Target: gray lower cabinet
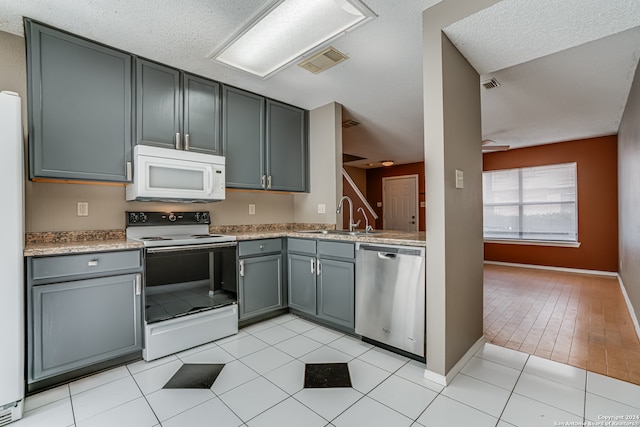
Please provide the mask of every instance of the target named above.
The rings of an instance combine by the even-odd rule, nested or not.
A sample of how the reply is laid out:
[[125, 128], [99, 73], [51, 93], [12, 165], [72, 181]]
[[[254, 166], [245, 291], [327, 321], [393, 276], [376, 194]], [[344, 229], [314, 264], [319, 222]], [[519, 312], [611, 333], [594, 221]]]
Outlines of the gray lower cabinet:
[[223, 143], [226, 160], [226, 169], [227, 187], [234, 188], [271, 190], [294, 192], [308, 192], [308, 156], [307, 115], [306, 111], [292, 106], [274, 101], [252, 93], [225, 86], [223, 90]]
[[141, 251], [123, 251], [119, 252], [27, 258], [28, 383], [30, 391], [70, 379], [107, 366], [109, 361], [140, 358], [142, 348], [141, 265]]
[[308, 255], [289, 253], [288, 258], [288, 273], [289, 295], [289, 307], [308, 314], [314, 316], [316, 315], [316, 303], [317, 299], [315, 265], [316, 262], [315, 255]]
[[120, 182], [127, 182], [132, 143], [132, 57], [128, 54], [25, 19], [25, 31], [27, 50], [28, 98], [30, 179], [42, 178]]
[[282, 273], [283, 269], [282, 239], [265, 239], [238, 243], [239, 257], [239, 314], [240, 320], [244, 320], [271, 312], [286, 307], [285, 302]]
[[355, 320], [355, 249], [353, 243], [332, 242], [319, 240], [288, 238], [288, 270], [289, 304], [290, 309], [310, 316], [314, 319], [349, 332], [354, 332]]
[[137, 58], [136, 63], [136, 143], [141, 144], [221, 155], [220, 135], [220, 87], [219, 83], [186, 73], [164, 65]]

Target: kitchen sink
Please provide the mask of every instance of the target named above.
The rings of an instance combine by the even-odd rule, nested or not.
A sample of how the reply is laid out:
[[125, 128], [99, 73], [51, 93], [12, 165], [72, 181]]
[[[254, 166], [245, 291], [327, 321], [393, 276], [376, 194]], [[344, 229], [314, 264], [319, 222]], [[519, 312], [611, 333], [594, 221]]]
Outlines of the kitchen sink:
[[311, 234], [324, 235], [340, 235], [361, 236], [374, 234], [381, 233], [378, 231], [359, 231], [337, 230], [309, 230], [305, 231], [301, 231], [301, 233]]

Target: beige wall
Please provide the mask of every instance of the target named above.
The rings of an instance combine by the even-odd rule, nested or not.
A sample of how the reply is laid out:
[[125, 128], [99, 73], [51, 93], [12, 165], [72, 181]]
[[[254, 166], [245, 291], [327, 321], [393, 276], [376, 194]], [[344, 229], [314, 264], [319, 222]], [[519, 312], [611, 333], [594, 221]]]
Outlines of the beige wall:
[[[341, 131], [342, 107], [336, 103], [331, 103], [310, 111], [309, 116], [310, 126], [309, 130], [310, 174], [311, 191], [307, 194], [298, 194], [294, 196], [295, 223], [317, 223], [336, 224], [336, 210], [338, 194], [342, 195], [341, 161], [335, 162], [342, 157], [342, 135]], [[318, 213], [318, 204], [325, 204], [325, 213]]]
[[[306, 222], [335, 223], [335, 213], [336, 194], [342, 194], [336, 190], [335, 176], [331, 175], [326, 181], [327, 164], [335, 164], [335, 156], [341, 156], [341, 135], [337, 136], [341, 121], [339, 104], [331, 104], [319, 112], [311, 111], [311, 128], [326, 131], [315, 131], [311, 136], [311, 146], [310, 168], [312, 172], [311, 194], [298, 195], [273, 193], [228, 191], [226, 201], [204, 204], [196, 204], [140, 202], [125, 202], [124, 187], [71, 184], [36, 183], [26, 180], [25, 191], [25, 228], [26, 232], [49, 231], [123, 229], [125, 225], [125, 210], [211, 210], [214, 225], [256, 224]], [[25, 134], [27, 129], [26, 98], [26, 56], [23, 38], [0, 31], [0, 57], [2, 61], [0, 68], [0, 90], [10, 90], [19, 93], [22, 99]], [[77, 201], [89, 202], [89, 217], [79, 217], [76, 214]], [[327, 215], [314, 214], [311, 208], [316, 203], [327, 203]], [[256, 215], [248, 215], [249, 203], [256, 204]]]
[[[426, 259], [427, 312], [427, 370], [444, 377], [458, 361], [482, 336], [482, 270], [483, 256], [481, 178], [482, 168], [479, 76], [443, 34], [441, 29], [497, 2], [496, 0], [445, 0], [423, 12], [423, 75], [425, 134], [425, 168], [427, 208], [426, 215], [427, 254]], [[464, 171], [464, 189], [455, 189], [455, 169]]]
[[636, 318], [640, 318], [640, 262], [640, 218], [638, 214], [640, 210], [640, 137], [640, 95], [640, 66], [638, 66], [618, 133], [618, 161], [619, 239], [619, 272], [636, 315]]

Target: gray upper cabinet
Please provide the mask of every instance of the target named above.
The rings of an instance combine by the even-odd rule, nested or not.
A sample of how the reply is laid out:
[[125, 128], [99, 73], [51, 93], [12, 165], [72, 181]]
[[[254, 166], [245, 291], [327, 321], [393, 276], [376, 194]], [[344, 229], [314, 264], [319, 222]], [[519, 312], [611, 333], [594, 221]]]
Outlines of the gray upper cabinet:
[[263, 97], [237, 89], [225, 86], [223, 90], [223, 143], [226, 160], [226, 186], [232, 188], [257, 189], [263, 189], [262, 182], [265, 174], [264, 169], [265, 158], [264, 135], [265, 101]]
[[230, 87], [223, 87], [223, 139], [224, 151], [227, 158], [227, 187], [249, 189], [258, 189], [297, 192], [308, 191], [308, 162], [307, 117], [306, 111], [298, 108], [267, 99], [261, 96]]
[[283, 191], [302, 192], [307, 191], [307, 139], [306, 112], [301, 109], [274, 101], [267, 100], [267, 130], [266, 135], [268, 184], [270, 189]]
[[25, 19], [27, 50], [30, 175], [31, 179], [44, 178], [99, 181], [126, 182], [132, 144], [132, 58], [129, 54], [85, 40]]
[[136, 144], [154, 145], [167, 148], [175, 148], [176, 135], [180, 132], [181, 125], [180, 121], [181, 115], [180, 88], [180, 71], [141, 59], [137, 59], [136, 64]]
[[216, 82], [188, 74], [176, 69], [142, 59], [136, 59], [136, 143], [220, 155], [220, 85]]

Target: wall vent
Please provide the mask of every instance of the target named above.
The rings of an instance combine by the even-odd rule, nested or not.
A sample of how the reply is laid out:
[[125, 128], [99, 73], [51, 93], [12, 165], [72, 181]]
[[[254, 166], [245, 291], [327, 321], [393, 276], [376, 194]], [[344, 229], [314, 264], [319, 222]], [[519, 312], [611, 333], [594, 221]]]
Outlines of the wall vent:
[[318, 74], [348, 59], [348, 56], [342, 53], [333, 47], [331, 46], [308, 58], [298, 64], [301, 67], [315, 74]]
[[491, 89], [496, 88], [500, 86], [500, 83], [494, 78], [492, 78], [492, 79], [484, 81], [481, 83], [484, 88], [487, 89]]
[[350, 119], [349, 119], [342, 122], [342, 128], [349, 128], [354, 127], [360, 125], [360, 123], [354, 120]]

